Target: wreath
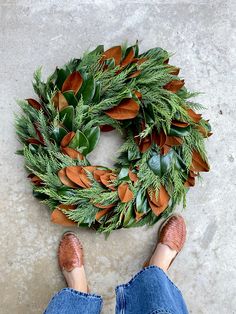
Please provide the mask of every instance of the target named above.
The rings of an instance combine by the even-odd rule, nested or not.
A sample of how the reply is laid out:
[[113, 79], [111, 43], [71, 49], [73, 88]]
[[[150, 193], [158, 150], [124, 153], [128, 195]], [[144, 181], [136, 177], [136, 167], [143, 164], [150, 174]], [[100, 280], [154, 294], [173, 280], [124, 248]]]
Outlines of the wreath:
[[[110, 233], [113, 229], [152, 225], [172, 212], [177, 204], [182, 203], [186, 207], [186, 193], [195, 183], [195, 179], [200, 172], [209, 170], [204, 144], [204, 140], [211, 135], [210, 123], [195, 111], [203, 108], [200, 104], [188, 100], [197, 94], [186, 90], [184, 80], [179, 78], [179, 68], [169, 64], [169, 53], [161, 48], [155, 48], [139, 54], [138, 42], [132, 46], [116, 46], [104, 51], [104, 46], [98, 46], [95, 50], [85, 53], [82, 59], [73, 59], [61, 68], [57, 68], [51, 76], [44, 82], [41, 77], [41, 68], [34, 73], [33, 87], [39, 99], [28, 99], [18, 102], [24, 112], [16, 118], [16, 130], [23, 147], [18, 153], [23, 155], [29, 173], [28, 177], [32, 183], [34, 195], [51, 208], [51, 220], [55, 223], [67, 226], [76, 225], [90, 227], [101, 232]], [[113, 168], [90, 164], [89, 155], [99, 141], [101, 132], [108, 132], [115, 129], [125, 138], [119, 150], [119, 155]]]

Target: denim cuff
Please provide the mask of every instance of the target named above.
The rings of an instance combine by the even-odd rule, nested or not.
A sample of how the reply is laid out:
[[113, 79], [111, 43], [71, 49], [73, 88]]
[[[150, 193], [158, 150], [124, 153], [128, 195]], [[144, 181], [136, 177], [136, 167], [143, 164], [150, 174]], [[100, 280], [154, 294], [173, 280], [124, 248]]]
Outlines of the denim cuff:
[[60, 294], [62, 292], [67, 291], [65, 292], [70, 292], [74, 294], [79, 295], [83, 297], [92, 298], [98, 299], [102, 301], [102, 297], [99, 295], [91, 293], [87, 293], [83, 292], [70, 288], [66, 287], [68, 288], [64, 288], [59, 291], [55, 296], [58, 294]]
[[181, 291], [178, 288], [171, 280], [163, 270], [159, 267], [154, 265], [150, 265], [142, 269], [136, 274], [135, 274], [129, 282], [125, 284], [122, 284], [116, 287], [116, 292], [118, 291], [120, 287], [126, 288], [130, 286], [140, 275], [150, 270], [151, 269], [153, 269], [153, 271], [161, 272], [166, 278], [181, 295], [182, 295]]

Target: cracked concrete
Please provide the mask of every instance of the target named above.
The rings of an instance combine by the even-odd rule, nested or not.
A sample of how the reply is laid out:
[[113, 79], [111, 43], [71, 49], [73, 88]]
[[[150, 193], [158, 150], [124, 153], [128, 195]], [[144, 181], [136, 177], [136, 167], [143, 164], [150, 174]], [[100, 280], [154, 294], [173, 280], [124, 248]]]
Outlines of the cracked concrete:
[[[1, 127], [0, 138], [1, 150], [0, 159], [1, 183], [0, 219], [1, 241], [0, 276], [0, 314], [28, 314], [41, 313], [53, 294], [65, 284], [56, 264], [56, 250], [59, 238], [65, 229], [51, 224], [49, 210], [32, 197], [30, 185], [27, 180], [22, 158], [14, 154], [19, 145], [15, 136], [13, 121], [13, 113], [18, 111], [15, 98], [28, 98], [33, 96], [31, 83], [33, 71], [43, 64], [45, 77], [53, 70], [56, 65], [61, 65], [71, 58], [80, 56], [84, 50], [103, 43], [108, 47], [126, 41], [132, 43], [139, 38], [142, 51], [157, 45], [176, 53], [170, 63], [182, 67], [181, 73], [190, 89], [206, 92], [197, 99], [208, 107], [203, 114], [211, 120], [215, 135], [206, 143], [212, 168], [211, 172], [203, 175], [203, 181], [197, 183], [196, 187], [189, 192], [187, 199], [187, 209], [183, 212], [188, 228], [188, 238], [185, 248], [174, 264], [170, 272], [170, 277], [182, 290], [191, 313], [197, 314], [236, 313], [235, 293], [236, 289], [235, 268], [236, 264], [235, 221], [235, 128], [235, 17], [236, 7], [234, 1], [157, 0], [153, 1], [92, 1], [0, 0], [0, 43], [1, 51], [0, 76], [0, 111]], [[86, 266], [91, 292], [103, 294], [105, 302], [103, 313], [113, 313], [115, 285], [126, 281], [139, 270], [146, 257], [152, 250], [158, 226], [149, 229], [145, 228], [115, 231], [106, 241], [103, 236], [87, 230], [77, 230], [85, 246]], [[106, 162], [110, 162], [121, 140], [109, 134], [109, 138], [104, 138], [98, 149], [100, 161], [105, 161], [102, 152], [106, 143]], [[94, 156], [94, 162], [99, 162]]]

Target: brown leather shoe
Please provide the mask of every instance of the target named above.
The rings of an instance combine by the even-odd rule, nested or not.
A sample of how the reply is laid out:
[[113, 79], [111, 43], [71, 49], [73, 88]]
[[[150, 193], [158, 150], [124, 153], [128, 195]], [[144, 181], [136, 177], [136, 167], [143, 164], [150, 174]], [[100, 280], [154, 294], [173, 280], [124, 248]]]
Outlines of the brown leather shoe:
[[[183, 247], [186, 239], [186, 225], [184, 219], [181, 215], [177, 214], [173, 214], [175, 215], [170, 216], [162, 225], [159, 230], [159, 238], [156, 246], [160, 243], [161, 243], [168, 246], [173, 250], [177, 252], [175, 256], [171, 262], [168, 268], [169, 268], [176, 257]], [[144, 263], [144, 267], [146, 267], [150, 264], [150, 259]]]
[[66, 232], [62, 237], [62, 238], [59, 245], [58, 254], [58, 259], [61, 270], [65, 270], [69, 272], [73, 270], [76, 267], [81, 267], [84, 265], [83, 256], [83, 247], [79, 239], [75, 233], [71, 232]]
[[163, 223], [163, 224], [160, 229], [159, 234], [159, 241], [157, 242], [164, 244], [168, 246], [173, 250], [174, 250], [178, 253], [181, 251], [184, 245], [186, 238], [186, 227], [184, 219], [181, 215], [175, 214], [171, 216]]

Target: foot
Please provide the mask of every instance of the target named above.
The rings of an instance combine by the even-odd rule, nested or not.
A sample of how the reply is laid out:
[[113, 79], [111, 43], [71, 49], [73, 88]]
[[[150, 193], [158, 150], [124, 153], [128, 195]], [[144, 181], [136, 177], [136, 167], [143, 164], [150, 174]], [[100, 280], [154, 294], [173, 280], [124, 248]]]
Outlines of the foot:
[[159, 267], [165, 271], [166, 273], [170, 266], [177, 255], [182, 249], [184, 245], [186, 238], [186, 226], [183, 217], [179, 215], [173, 215], [167, 219], [162, 226], [160, 230], [160, 236], [156, 248], [147, 265], [155, 265]]
[[61, 269], [67, 283], [68, 287], [79, 291], [87, 293], [88, 289], [85, 271], [84, 269], [83, 254], [83, 248], [81, 243], [77, 235], [71, 232], [66, 232], [62, 237], [59, 247], [58, 252], [58, 257], [59, 265]]

